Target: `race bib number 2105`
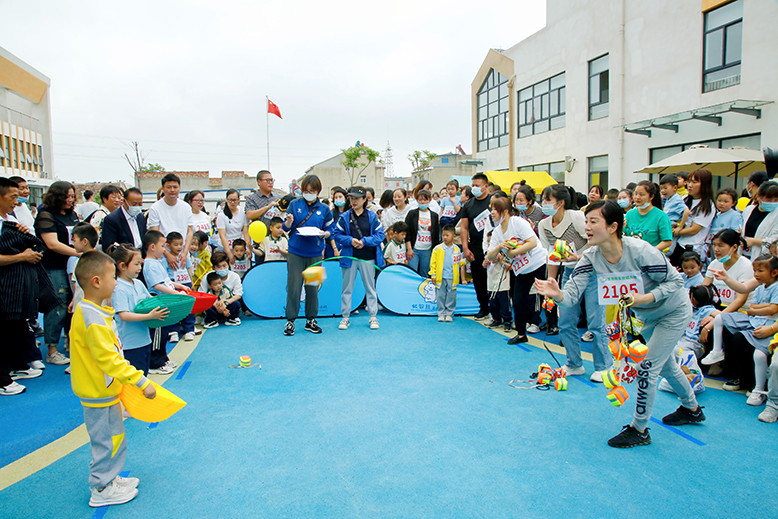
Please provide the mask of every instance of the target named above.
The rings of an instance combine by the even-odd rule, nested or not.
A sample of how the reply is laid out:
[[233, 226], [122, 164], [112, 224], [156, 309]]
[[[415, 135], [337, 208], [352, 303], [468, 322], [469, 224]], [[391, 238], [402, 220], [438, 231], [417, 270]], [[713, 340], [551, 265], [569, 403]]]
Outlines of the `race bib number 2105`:
[[635, 293], [644, 294], [644, 287], [642, 277], [639, 271], [629, 271], [597, 276], [598, 288], [598, 301], [600, 305], [610, 305], [617, 304], [620, 296], [630, 293]]

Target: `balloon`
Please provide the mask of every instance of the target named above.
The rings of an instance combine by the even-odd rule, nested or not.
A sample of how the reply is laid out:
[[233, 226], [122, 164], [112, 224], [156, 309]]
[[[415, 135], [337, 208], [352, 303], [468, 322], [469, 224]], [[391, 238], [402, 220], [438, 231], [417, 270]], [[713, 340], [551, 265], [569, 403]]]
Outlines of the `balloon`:
[[261, 243], [267, 235], [267, 227], [263, 222], [255, 221], [250, 224], [249, 229], [249, 234], [252, 240], [257, 243]]

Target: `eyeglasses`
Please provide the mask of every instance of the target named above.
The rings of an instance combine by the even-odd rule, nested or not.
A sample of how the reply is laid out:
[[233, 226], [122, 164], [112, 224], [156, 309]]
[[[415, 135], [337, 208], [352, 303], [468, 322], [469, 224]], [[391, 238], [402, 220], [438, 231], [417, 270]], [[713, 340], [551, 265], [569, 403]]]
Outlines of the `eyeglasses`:
[[271, 178], [263, 178], [265, 179], [261, 179], [261, 181], [270, 182], [270, 183], [274, 183], [275, 179]]
[[240, 199], [238, 198], [228, 198], [227, 201], [229, 202], [236, 203], [240, 202]]

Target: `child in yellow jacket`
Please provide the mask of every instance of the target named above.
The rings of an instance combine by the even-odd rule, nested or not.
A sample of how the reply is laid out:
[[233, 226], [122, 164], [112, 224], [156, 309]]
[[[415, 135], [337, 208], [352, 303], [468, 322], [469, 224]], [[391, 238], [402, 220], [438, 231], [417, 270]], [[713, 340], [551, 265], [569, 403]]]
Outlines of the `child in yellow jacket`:
[[82, 255], [75, 270], [75, 276], [84, 293], [84, 300], [75, 307], [69, 336], [71, 348], [71, 382], [74, 393], [79, 397], [84, 408], [84, 420], [90, 438], [92, 458], [89, 481], [91, 489], [90, 506], [95, 507], [126, 503], [137, 495], [138, 478], [120, 478], [126, 455], [126, 439], [119, 399], [122, 386], [132, 384], [142, 389], [145, 396], [150, 399], [156, 397], [156, 391], [142, 372], [131, 366], [123, 357], [121, 345], [112, 327], [114, 309], [96, 304], [111, 297], [116, 285], [115, 264], [109, 256], [99, 251], [91, 251]]
[[465, 261], [463, 255], [458, 246], [453, 243], [456, 233], [454, 225], [445, 225], [442, 230], [442, 242], [433, 249], [430, 262], [430, 275], [437, 288], [436, 296], [439, 322], [452, 322], [456, 304], [456, 288], [458, 284], [466, 284], [465, 277]]

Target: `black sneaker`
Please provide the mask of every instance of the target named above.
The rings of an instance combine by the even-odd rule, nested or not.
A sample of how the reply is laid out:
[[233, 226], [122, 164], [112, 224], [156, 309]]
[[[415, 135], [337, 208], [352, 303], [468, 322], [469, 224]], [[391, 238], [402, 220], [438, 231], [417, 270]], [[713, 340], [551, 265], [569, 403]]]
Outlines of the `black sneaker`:
[[512, 338], [508, 340], [508, 344], [511, 345], [515, 345], [528, 342], [528, 339], [526, 335], [521, 336], [517, 334], [517, 335]]
[[502, 321], [500, 320], [494, 320], [488, 324], [487, 327], [492, 328], [498, 328], [498, 327], [503, 325]]
[[487, 310], [482, 310], [477, 314], [475, 315], [474, 319], [477, 321], [483, 320], [485, 318], [490, 315], [489, 311]]
[[699, 423], [705, 421], [706, 418], [702, 410], [704, 408], [699, 405], [697, 411], [692, 411], [685, 407], [680, 406], [676, 411], [662, 418], [663, 423], [672, 426], [676, 426], [693, 423]]
[[307, 320], [304, 330], [317, 334], [322, 333], [323, 330], [319, 326], [314, 318]]
[[617, 448], [629, 448], [651, 444], [652, 441], [649, 432], [649, 427], [642, 433], [630, 425], [626, 425], [618, 435], [608, 440], [608, 445]]
[[736, 391], [740, 390], [741, 385], [740, 384], [740, 379], [734, 379], [728, 381], [722, 385], [722, 389], [728, 391]]
[[505, 322], [504, 325], [504, 332], [511, 332], [512, 330], [512, 324], [509, 322]]
[[552, 327], [547, 330], [546, 335], [549, 336], [558, 335], [560, 332], [558, 327]]
[[284, 335], [289, 336], [293, 336], [295, 332], [295, 326], [293, 321], [287, 321], [286, 326], [284, 330]]

